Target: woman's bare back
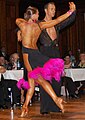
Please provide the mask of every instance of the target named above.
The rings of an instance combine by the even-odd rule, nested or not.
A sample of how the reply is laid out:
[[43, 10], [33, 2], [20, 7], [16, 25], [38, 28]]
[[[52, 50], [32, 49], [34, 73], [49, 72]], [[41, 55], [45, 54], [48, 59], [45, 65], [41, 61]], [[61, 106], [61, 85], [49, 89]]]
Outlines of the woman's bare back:
[[41, 32], [40, 28], [39, 27], [38, 23], [31, 22], [33, 23], [27, 22], [23, 22], [25, 23], [21, 23], [20, 27], [21, 25], [21, 31], [22, 41], [22, 45], [28, 48], [37, 49], [37, 45], [36, 44], [39, 36]]

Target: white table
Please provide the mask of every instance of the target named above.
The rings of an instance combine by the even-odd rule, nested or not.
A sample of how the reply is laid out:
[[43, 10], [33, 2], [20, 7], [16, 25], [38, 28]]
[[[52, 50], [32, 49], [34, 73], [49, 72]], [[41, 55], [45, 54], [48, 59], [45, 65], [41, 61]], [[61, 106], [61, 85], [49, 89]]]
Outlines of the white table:
[[72, 69], [65, 69], [66, 75], [66, 76], [71, 77], [73, 81], [81, 81], [85, 80], [85, 68], [72, 68], [74, 69], [70, 68]]
[[0, 74], [0, 82], [1, 80], [1, 72]]
[[18, 81], [19, 79], [23, 78], [23, 73], [24, 75], [23, 70], [6, 70], [5, 74], [4, 72], [3, 75], [4, 79], [9, 79]]

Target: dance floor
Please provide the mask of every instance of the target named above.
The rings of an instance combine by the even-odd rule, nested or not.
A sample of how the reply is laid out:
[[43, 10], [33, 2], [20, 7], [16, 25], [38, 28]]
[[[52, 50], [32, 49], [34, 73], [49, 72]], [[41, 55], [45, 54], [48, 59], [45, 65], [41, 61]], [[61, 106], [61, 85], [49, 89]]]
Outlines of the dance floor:
[[48, 115], [42, 115], [39, 113], [40, 107], [39, 102], [35, 101], [37, 102], [33, 103], [33, 105], [29, 107], [29, 111], [28, 116], [27, 116], [24, 118], [20, 118], [21, 109], [17, 107], [15, 110], [14, 108], [13, 119], [11, 115], [10, 109], [2, 110], [0, 110], [0, 120], [85, 120], [85, 96], [84, 94], [81, 98], [77, 99], [68, 99], [68, 98], [66, 99], [67, 103], [65, 105], [64, 103], [65, 109], [65, 113], [51, 113]]

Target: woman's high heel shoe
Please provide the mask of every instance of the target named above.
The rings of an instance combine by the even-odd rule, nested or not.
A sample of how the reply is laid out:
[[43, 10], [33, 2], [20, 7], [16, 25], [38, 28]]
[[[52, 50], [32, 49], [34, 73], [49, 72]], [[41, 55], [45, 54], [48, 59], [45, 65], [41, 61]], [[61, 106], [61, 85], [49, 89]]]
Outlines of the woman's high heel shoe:
[[26, 117], [28, 114], [28, 107], [23, 105], [22, 109], [22, 113], [21, 113], [20, 117]]
[[61, 110], [63, 114], [65, 110], [64, 109], [63, 103], [67, 103], [61, 98], [57, 98], [57, 104], [60, 109], [61, 109]]

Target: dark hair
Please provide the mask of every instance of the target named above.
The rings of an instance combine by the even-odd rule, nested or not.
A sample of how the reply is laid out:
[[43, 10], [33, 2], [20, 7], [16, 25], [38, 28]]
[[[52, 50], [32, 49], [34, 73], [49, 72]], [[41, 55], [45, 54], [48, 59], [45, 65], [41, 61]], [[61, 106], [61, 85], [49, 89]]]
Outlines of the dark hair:
[[29, 20], [34, 13], [35, 15], [38, 9], [34, 7], [29, 6], [26, 10], [26, 12], [24, 14], [24, 18], [25, 20]]
[[54, 2], [50, 2], [44, 5], [44, 10], [47, 9], [50, 4], [55, 5], [55, 3]]

